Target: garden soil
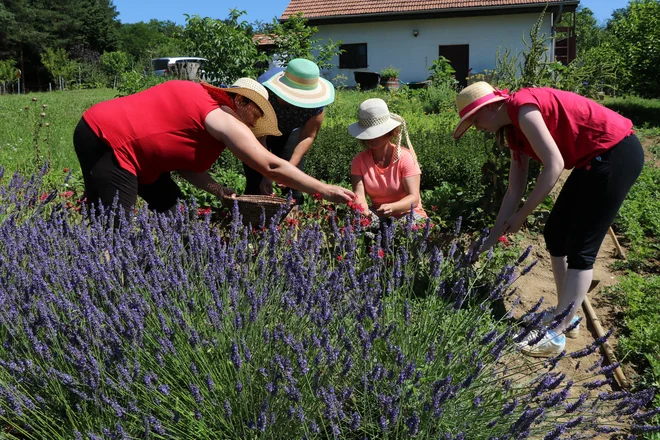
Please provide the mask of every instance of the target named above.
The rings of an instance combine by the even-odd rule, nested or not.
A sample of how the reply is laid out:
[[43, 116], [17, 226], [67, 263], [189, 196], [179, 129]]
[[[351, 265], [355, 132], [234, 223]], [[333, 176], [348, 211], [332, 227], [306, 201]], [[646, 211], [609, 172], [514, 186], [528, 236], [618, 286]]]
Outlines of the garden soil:
[[[545, 248], [542, 234], [525, 232], [517, 235], [513, 241], [523, 249], [530, 245], [534, 246], [528, 261], [538, 260], [537, 265], [526, 275], [517, 280], [514, 285], [521, 297], [520, 305], [515, 308], [514, 319], [522, 315], [543, 297], [545, 306], [556, 306], [556, 290], [551, 267], [550, 256]], [[622, 326], [622, 311], [610, 301], [605, 293], [609, 286], [616, 285], [618, 276], [624, 274], [612, 268], [617, 260], [615, 246], [611, 237], [607, 234], [600, 249], [594, 268], [594, 279], [599, 281], [598, 285], [587, 295], [605, 332], [614, 327], [614, 333], [608, 341], [616, 351], [617, 336]], [[589, 374], [584, 371], [604, 356], [604, 351], [600, 349], [594, 353], [576, 361], [568, 357], [561, 359], [555, 370], [566, 374], [567, 378], [577, 381]], [[578, 313], [582, 320], [578, 339], [567, 339], [566, 350], [569, 353], [585, 348], [597, 338], [596, 332], [584, 309], [582, 307]], [[539, 359], [528, 358], [519, 361], [528, 364], [529, 377], [521, 376], [517, 379], [522, 382], [538, 375]], [[550, 196], [556, 197], [571, 172], [565, 170]], [[615, 382], [612, 386], [601, 387], [597, 392], [621, 389]], [[635, 379], [633, 370], [624, 370], [627, 379], [633, 383]], [[586, 382], [605, 378], [596, 376], [587, 378]], [[610, 435], [600, 435], [597, 439], [601, 440], [610, 439]], [[585, 391], [579, 384], [575, 389], [576, 393]], [[603, 366], [609, 365], [609, 361], [605, 360]]]

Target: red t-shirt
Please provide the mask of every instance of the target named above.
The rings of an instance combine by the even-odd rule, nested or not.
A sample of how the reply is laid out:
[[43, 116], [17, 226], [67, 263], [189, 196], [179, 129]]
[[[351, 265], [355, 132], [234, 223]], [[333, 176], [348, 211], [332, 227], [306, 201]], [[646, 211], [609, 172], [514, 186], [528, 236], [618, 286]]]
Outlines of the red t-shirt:
[[513, 93], [506, 101], [508, 114], [513, 124], [513, 130], [507, 131], [508, 148], [539, 160], [521, 129], [519, 123], [519, 111], [523, 105], [532, 104], [539, 108], [544, 121], [551, 135], [555, 141], [563, 158], [566, 169], [585, 166], [591, 159], [612, 148], [626, 137], [634, 133], [632, 122], [619, 114], [589, 99], [574, 93], [547, 88], [526, 88]]
[[[378, 209], [383, 204], [397, 202], [407, 196], [404, 185], [404, 178], [421, 175], [421, 171], [419, 165], [413, 158], [408, 149], [401, 148], [401, 158], [395, 162], [390, 161], [388, 167], [382, 168], [375, 164], [371, 150], [366, 150], [359, 153], [354, 157], [351, 167], [351, 174], [361, 176], [366, 193], [370, 198], [374, 209]], [[414, 211], [423, 217], [428, 217], [421, 205], [421, 196]], [[401, 214], [396, 217], [402, 217], [405, 214]]]
[[208, 170], [217, 159], [225, 147], [223, 143], [212, 137], [205, 129], [204, 121], [209, 112], [220, 106], [200, 84], [193, 82], [172, 80], [133, 95], [106, 101], [95, 105], [84, 113], [83, 117], [95, 134], [112, 148], [120, 166], [138, 177], [138, 183], [143, 184], [153, 183], [162, 173], [178, 170], [201, 172]]

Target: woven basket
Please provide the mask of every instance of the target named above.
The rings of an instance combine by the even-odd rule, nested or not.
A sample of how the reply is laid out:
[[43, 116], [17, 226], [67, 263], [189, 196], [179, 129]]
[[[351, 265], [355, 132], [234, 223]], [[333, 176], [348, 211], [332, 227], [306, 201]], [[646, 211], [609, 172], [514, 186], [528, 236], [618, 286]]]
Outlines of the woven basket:
[[[223, 198], [223, 204], [231, 211], [233, 212], [234, 202], [238, 202], [238, 207], [244, 225], [250, 225], [254, 227], [259, 227], [262, 211], [265, 211], [266, 226], [268, 226], [272, 217], [279, 211], [281, 206], [286, 204], [286, 199], [280, 197], [264, 195], [242, 195], [235, 198], [227, 197]], [[283, 209], [285, 210], [282, 221], [286, 216], [290, 212], [294, 205], [293, 200], [288, 206]]]

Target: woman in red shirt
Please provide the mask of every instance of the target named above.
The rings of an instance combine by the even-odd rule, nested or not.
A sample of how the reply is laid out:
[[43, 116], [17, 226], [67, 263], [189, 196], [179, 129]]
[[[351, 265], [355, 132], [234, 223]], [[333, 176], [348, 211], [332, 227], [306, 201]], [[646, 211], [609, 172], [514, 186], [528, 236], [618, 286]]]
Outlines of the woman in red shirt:
[[121, 208], [130, 209], [135, 205], [138, 195], [147, 201], [149, 208], [159, 212], [167, 211], [173, 208], [181, 194], [177, 185], [170, 177], [170, 172], [175, 171], [195, 186], [219, 197], [232, 195], [233, 191], [221, 186], [206, 172], [226, 147], [239, 159], [273, 180], [308, 193], [319, 193], [326, 199], [336, 202], [346, 202], [354, 197], [352, 192], [341, 187], [325, 184], [305, 174], [288, 162], [277, 157], [264, 148], [254, 136], [279, 135], [275, 114], [268, 100], [268, 94], [265, 88], [252, 79], [241, 78], [233, 86], [224, 89], [188, 81], [169, 81], [136, 94], [96, 104], [85, 112], [74, 133], [74, 145], [82, 170], [88, 200], [93, 204], [100, 200], [105, 207], [111, 206], [116, 195]]
[[[458, 138], [472, 125], [481, 130], [497, 134], [501, 144], [506, 140], [511, 153], [508, 190], [504, 198], [495, 223], [480, 252], [491, 249], [502, 234], [517, 232], [526, 219], [551, 191], [564, 169], [573, 169], [554, 205], [544, 230], [544, 236], [551, 259], [558, 299], [553, 317], [570, 308], [568, 315], [544, 335], [532, 334], [519, 343], [523, 353], [533, 356], [546, 357], [557, 355], [565, 348], [565, 336], [577, 327], [575, 316], [585, 297], [593, 277], [593, 265], [602, 242], [628, 192], [642, 171], [644, 160], [642, 147], [633, 130], [630, 120], [580, 95], [548, 88], [526, 88], [511, 94], [495, 89], [485, 82], [478, 82], [464, 89], [457, 97], [457, 105], [461, 119], [453, 135]], [[541, 161], [543, 168], [534, 187], [522, 207], [518, 208], [526, 187], [529, 158]], [[540, 338], [539, 342], [533, 345], [528, 342]]]

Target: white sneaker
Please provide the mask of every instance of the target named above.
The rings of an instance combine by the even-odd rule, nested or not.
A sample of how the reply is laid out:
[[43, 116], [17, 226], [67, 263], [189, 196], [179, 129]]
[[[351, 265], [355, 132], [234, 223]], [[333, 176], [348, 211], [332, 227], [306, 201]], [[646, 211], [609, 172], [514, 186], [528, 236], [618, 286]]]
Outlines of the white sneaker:
[[523, 354], [534, 357], [550, 357], [558, 355], [564, 350], [566, 342], [566, 336], [563, 334], [557, 335], [554, 331], [550, 330], [547, 331], [540, 341], [533, 345], [530, 345], [529, 342], [538, 338], [539, 334], [539, 330], [532, 330], [528, 336], [521, 342], [516, 344]]
[[[548, 326], [551, 324], [554, 317], [554, 307], [544, 312], [544, 317], [542, 321], [543, 325]], [[574, 328], [569, 331], [564, 333], [567, 337], [571, 339], [575, 339], [579, 337], [580, 328], [580, 324], [577, 324]], [[580, 319], [577, 314], [571, 319], [571, 325]]]

